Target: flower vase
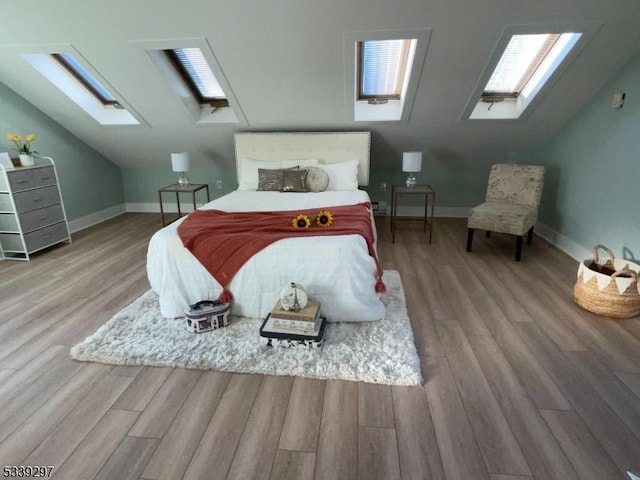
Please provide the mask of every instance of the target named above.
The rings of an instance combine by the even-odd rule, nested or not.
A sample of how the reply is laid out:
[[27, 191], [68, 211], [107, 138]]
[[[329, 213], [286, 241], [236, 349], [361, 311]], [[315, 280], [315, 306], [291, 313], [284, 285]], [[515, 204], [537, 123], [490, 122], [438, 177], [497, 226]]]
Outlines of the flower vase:
[[33, 156], [28, 154], [20, 154], [19, 156], [20, 160], [20, 164], [23, 166], [31, 166], [35, 165], [35, 162]]

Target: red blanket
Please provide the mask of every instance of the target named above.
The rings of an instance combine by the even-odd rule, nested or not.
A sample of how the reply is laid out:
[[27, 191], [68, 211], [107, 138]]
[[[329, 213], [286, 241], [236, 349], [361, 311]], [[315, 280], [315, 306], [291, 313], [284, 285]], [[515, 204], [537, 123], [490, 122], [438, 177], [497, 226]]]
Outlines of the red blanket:
[[[233, 297], [227, 287], [236, 273], [253, 255], [278, 240], [291, 237], [306, 237], [359, 234], [367, 241], [368, 253], [375, 259], [377, 270], [376, 292], [384, 292], [385, 288], [382, 282], [382, 269], [374, 248], [374, 236], [370, 216], [370, 203], [361, 203], [356, 205], [273, 212], [227, 212], [216, 210], [198, 210], [191, 213], [178, 228], [178, 233], [184, 245], [205, 267], [224, 289], [219, 300], [229, 302]], [[315, 221], [310, 228], [294, 228], [292, 221], [300, 214], [308, 215], [312, 222], [320, 210], [329, 210], [333, 217], [333, 223], [327, 227], [316, 226]]]

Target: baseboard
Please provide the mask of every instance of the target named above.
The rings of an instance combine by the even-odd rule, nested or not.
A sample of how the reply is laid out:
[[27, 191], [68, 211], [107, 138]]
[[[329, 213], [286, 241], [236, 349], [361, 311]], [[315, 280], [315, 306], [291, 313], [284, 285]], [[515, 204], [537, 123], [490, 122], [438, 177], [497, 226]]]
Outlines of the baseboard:
[[69, 221], [69, 231], [72, 233], [82, 230], [110, 219], [123, 214], [127, 211], [124, 203], [115, 206]]
[[537, 222], [535, 229], [536, 233], [559, 249], [579, 262], [592, 257], [592, 252], [588, 249], [569, 238], [563, 235], [543, 223]]
[[[160, 207], [158, 202], [140, 202], [138, 203], [126, 203], [126, 212], [147, 213], [160, 213]], [[178, 213], [177, 203], [163, 202], [163, 208], [165, 213]], [[181, 203], [181, 213], [188, 213], [194, 210], [192, 204], [185, 203]]]

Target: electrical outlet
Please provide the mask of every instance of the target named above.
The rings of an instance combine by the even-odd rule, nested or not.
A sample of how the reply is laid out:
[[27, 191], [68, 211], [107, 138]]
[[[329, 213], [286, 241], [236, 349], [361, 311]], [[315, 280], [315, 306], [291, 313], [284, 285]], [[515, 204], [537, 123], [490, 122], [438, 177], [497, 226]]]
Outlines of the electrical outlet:
[[217, 180], [216, 183], [216, 188], [219, 190], [223, 189], [223, 181], [221, 180]]
[[385, 182], [381, 182], [380, 185], [380, 191], [386, 192], [387, 188], [387, 183]]

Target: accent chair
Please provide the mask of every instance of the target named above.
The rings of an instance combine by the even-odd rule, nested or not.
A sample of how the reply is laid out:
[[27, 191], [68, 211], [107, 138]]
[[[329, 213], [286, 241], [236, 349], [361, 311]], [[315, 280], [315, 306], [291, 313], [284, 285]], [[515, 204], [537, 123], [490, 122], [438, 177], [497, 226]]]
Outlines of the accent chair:
[[533, 230], [537, 219], [544, 181], [545, 167], [534, 165], [502, 164], [494, 164], [491, 168], [488, 183], [485, 202], [471, 209], [468, 220], [467, 252], [471, 252], [472, 248], [474, 229], [486, 230], [487, 239], [494, 232], [516, 235], [516, 247], [515, 260], [520, 262], [522, 253], [522, 242], [524, 234], [527, 233], [527, 244], [531, 245], [533, 237]]

